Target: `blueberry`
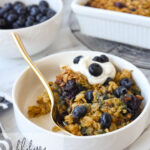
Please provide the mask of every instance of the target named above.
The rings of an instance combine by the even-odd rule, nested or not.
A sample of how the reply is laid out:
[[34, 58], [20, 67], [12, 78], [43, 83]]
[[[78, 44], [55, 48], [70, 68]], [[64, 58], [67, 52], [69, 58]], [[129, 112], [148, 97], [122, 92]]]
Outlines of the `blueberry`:
[[111, 115], [107, 113], [103, 113], [101, 117], [100, 116], [100, 121], [99, 119], [102, 129], [110, 128], [109, 127], [111, 126], [112, 120]]
[[128, 90], [132, 85], [132, 80], [128, 78], [124, 78], [120, 81], [120, 85], [126, 87]]
[[40, 11], [38, 7], [36, 6], [35, 8], [35, 6], [31, 8], [30, 13], [31, 16], [35, 16], [39, 14]]
[[87, 91], [85, 94], [85, 98], [87, 102], [87, 103], [91, 103], [93, 100], [93, 91]]
[[128, 93], [128, 90], [123, 86], [119, 86], [115, 91], [114, 93], [117, 98], [119, 98], [119, 97], [124, 95]]
[[4, 13], [2, 8], [0, 8], [0, 17], [2, 17]]
[[0, 28], [2, 28], [6, 26], [6, 24], [7, 24], [5, 19], [1, 18], [0, 19]]
[[6, 11], [7, 11], [13, 8], [13, 5], [10, 3], [5, 3], [4, 8]]
[[20, 7], [25, 7], [24, 3], [20, 2], [21, 1], [16, 1], [13, 5], [13, 7], [17, 7], [15, 6]]
[[47, 12], [47, 17], [49, 18], [53, 17], [56, 13], [55, 11], [49, 8]]
[[23, 15], [27, 13], [27, 11], [25, 7], [17, 7], [19, 8], [15, 11], [20, 15]]
[[0, 103], [4, 102], [5, 98], [0, 96]]
[[72, 112], [72, 114], [73, 118], [78, 119], [79, 119], [84, 116], [85, 116], [85, 115], [87, 112], [87, 110], [85, 106], [81, 105], [77, 106], [76, 106]]
[[46, 15], [48, 11], [48, 8], [44, 6], [40, 6], [39, 8], [40, 12], [44, 15]]
[[36, 21], [40, 22], [40, 21], [43, 16], [40, 12], [36, 17]]
[[75, 89], [77, 85], [75, 81], [76, 80], [69, 80], [66, 84], [64, 89], [66, 90], [64, 91], [69, 91], [74, 89], [74, 87]]
[[3, 16], [4, 19], [5, 17], [6, 21], [8, 16], [10, 14], [16, 14], [16, 11], [12, 10], [8, 10], [10, 11], [5, 12]]
[[124, 3], [120, 2], [115, 2], [114, 5], [115, 6], [121, 9], [122, 8], [126, 7], [126, 5]]
[[3, 18], [7, 19], [7, 18], [9, 14], [9, 12], [5, 12], [3, 15]]
[[28, 16], [26, 21], [25, 24], [26, 27], [32, 26], [34, 24], [34, 20], [35, 20], [33, 16]]
[[17, 22], [14, 22], [12, 25], [13, 28], [15, 29], [20, 28], [20, 27]]
[[101, 55], [101, 57], [100, 55], [101, 63], [109, 62], [109, 58], [105, 55]]
[[48, 8], [49, 6], [48, 2], [47, 2], [43, 0], [41, 2], [40, 0], [39, 6], [43, 6]]
[[73, 62], [74, 64], [78, 64], [80, 60], [83, 56], [78, 56], [74, 58]]
[[28, 18], [24, 15], [20, 15], [18, 18], [18, 19], [26, 21], [26, 18]]
[[101, 62], [101, 58], [99, 56], [95, 56], [92, 60], [94, 61]]
[[[30, 12], [32, 7], [34, 6], [32, 5], [28, 5], [26, 8], [28, 12]], [[37, 6], [35, 5], [34, 5], [35, 7]]]
[[21, 2], [18, 1], [14, 3], [13, 8], [16, 12], [17, 11], [19, 7], [20, 8], [24, 8], [26, 6]]
[[13, 14], [9, 14], [7, 17], [7, 21], [11, 23], [16, 21], [18, 17], [17, 15], [12, 13]]
[[44, 16], [40, 19], [40, 23], [44, 22], [45, 21], [49, 19], [45, 16]]
[[76, 82], [75, 80], [69, 80], [63, 88], [62, 91], [62, 96], [65, 98], [70, 99], [74, 99], [74, 98], [76, 95], [77, 94], [80, 92], [79, 86]]
[[96, 63], [92, 63], [88, 68], [90, 74], [96, 77], [101, 75], [103, 71], [102, 67], [98, 64]]
[[24, 4], [22, 2], [18, 1], [17, 0], [14, 4], [14, 6], [19, 5], [24, 7]]
[[35, 19], [34, 16], [28, 16], [27, 19], [27, 21], [33, 21], [34, 23]]
[[129, 10], [133, 12], [137, 10], [135, 8], [131, 8], [131, 9]]
[[102, 63], [108, 62], [109, 60], [107, 56], [106, 55], [102, 55], [99, 57], [100, 56], [96, 56], [91, 60], [96, 61]]
[[1, 8], [0, 11], [0, 17], [3, 17], [4, 13], [8, 12], [3, 8]]
[[132, 99], [126, 102], [126, 104], [128, 112], [132, 114], [131, 120], [132, 119], [133, 120], [134, 119], [139, 115], [141, 111], [141, 107], [140, 106], [142, 102], [142, 101], [137, 98], [136, 96], [132, 96]]
[[12, 9], [7, 12], [16, 14], [16, 11]]
[[25, 25], [26, 17], [24, 16], [19, 16], [18, 20], [15, 22], [21, 27], [23, 27]]
[[109, 84], [110, 81], [114, 81], [113, 80], [112, 78], [108, 77], [104, 83], [103, 85], [105, 85], [105, 86]]

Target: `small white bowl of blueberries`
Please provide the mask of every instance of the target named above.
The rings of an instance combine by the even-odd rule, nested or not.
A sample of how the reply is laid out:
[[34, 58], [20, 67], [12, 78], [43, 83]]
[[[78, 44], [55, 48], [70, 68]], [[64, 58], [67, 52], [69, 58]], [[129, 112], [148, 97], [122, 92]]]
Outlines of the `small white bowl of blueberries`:
[[19, 34], [29, 54], [32, 55], [36, 54], [50, 46], [55, 39], [60, 27], [62, 18], [63, 5], [62, 0], [39, 0], [35, 1], [27, 0], [18, 0], [20, 1], [12, 0], [2, 0], [4, 1], [0, 1], [0, 43], [0, 57], [14, 58], [22, 56], [20, 55], [16, 46], [11, 36], [11, 32], [15, 32]]

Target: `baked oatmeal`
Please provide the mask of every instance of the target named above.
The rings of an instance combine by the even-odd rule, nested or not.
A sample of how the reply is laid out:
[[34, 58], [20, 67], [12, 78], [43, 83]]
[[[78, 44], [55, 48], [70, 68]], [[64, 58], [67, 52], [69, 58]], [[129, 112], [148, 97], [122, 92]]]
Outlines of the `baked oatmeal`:
[[88, 6], [96, 8], [106, 9], [116, 11], [128, 13], [139, 15], [146, 16], [148, 16], [149, 18], [150, 14], [150, 0], [89, 0], [87, 4], [85, 5]]
[[[56, 121], [62, 124], [66, 130], [75, 135], [82, 136], [96, 135], [105, 133], [113, 131], [125, 126], [131, 122], [138, 117], [142, 110], [142, 104], [143, 98], [140, 91], [132, 77], [132, 71], [124, 69], [118, 70], [105, 54], [100, 56], [95, 56], [94, 58], [82, 56], [75, 57], [71, 66], [66, 66], [62, 67], [61, 73], [56, 77], [56, 81], [49, 83], [53, 91], [55, 100], [56, 114]], [[45, 90], [44, 93], [38, 98], [36, 106], [30, 106], [28, 109], [28, 113], [29, 117], [38, 117], [45, 114], [49, 113], [51, 104], [48, 95]]]

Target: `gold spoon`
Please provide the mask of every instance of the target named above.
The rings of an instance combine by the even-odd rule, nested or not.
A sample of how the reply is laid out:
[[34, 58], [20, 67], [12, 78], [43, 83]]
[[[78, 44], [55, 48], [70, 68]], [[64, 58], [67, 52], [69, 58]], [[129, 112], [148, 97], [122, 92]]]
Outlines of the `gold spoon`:
[[48, 82], [38, 68], [32, 61], [30, 57], [25, 49], [25, 48], [18, 34], [13, 32], [11, 34], [18, 48], [24, 59], [28, 64], [37, 76], [45, 88], [49, 96], [51, 103], [51, 105], [50, 116], [52, 120], [55, 125], [56, 126], [62, 131], [68, 134], [69, 135], [74, 135], [72, 134], [66, 130], [64, 128], [59, 122], [55, 121], [55, 111], [54, 107], [55, 109], [54, 105], [55, 107], [54, 103], [55, 104], [53, 93], [51, 88], [48, 83]]

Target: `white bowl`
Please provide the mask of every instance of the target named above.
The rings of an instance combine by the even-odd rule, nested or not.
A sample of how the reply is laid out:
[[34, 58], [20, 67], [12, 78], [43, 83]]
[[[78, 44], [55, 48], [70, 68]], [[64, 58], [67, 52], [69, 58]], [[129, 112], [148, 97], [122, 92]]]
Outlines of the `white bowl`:
[[[65, 150], [100, 150], [98, 149], [107, 150], [120, 150], [126, 147], [136, 140], [146, 127], [149, 123], [150, 111], [150, 91], [149, 93], [150, 87], [148, 81], [144, 75], [140, 70], [130, 63], [123, 59], [115, 56], [106, 54], [118, 68], [123, 69], [133, 70], [132, 74], [134, 79], [139, 87], [142, 91], [142, 95], [144, 98], [144, 109], [140, 115], [133, 122], [128, 125], [110, 133], [93, 136], [81, 136], [83, 137], [75, 136], [70, 136], [58, 133], [55, 133], [51, 131], [52, 124], [49, 118], [49, 114], [45, 116], [41, 116], [40, 118], [28, 119], [27, 114], [27, 107], [35, 104], [36, 97], [42, 92], [43, 88], [39, 80], [35, 75], [30, 68], [26, 69], [20, 76], [17, 80], [13, 88], [13, 100], [15, 116], [18, 127], [23, 135], [32, 140], [37, 144], [48, 148], [46, 149]], [[38, 67], [43, 73], [47, 80], [54, 81], [56, 76], [60, 73], [60, 65], [66, 65], [71, 64], [74, 57], [80, 55], [89, 56], [87, 55], [93, 56], [102, 54], [100, 52], [86, 51], [73, 51], [71, 52], [64, 52], [48, 56], [48, 57], [44, 58], [37, 62]]]
[[150, 49], [150, 41], [149, 43], [150, 35], [150, 17], [140, 16], [141, 15], [136, 15], [114, 11], [103, 9], [93, 8], [82, 5], [85, 4], [85, 3], [90, 0], [74, 0], [72, 3], [72, 9], [75, 14], [76, 14], [81, 30], [81, 32], [87, 35], [91, 36], [118, 42], [136, 46], [139, 47]]
[[[10, 58], [21, 57], [15, 44], [10, 34], [11, 32], [15, 32], [19, 34], [27, 50], [30, 55], [33, 55], [47, 48], [54, 41], [56, 36], [59, 31], [60, 26], [62, 19], [63, 5], [62, 0], [47, 0], [47, 1], [50, 5], [50, 7], [54, 9], [56, 12], [56, 14], [51, 18], [44, 22], [37, 25], [25, 28], [4, 30], [2, 29], [0, 29], [0, 57], [5, 57]], [[38, 4], [40, 0], [35, 1], [29, 0], [19, 0], [21, 1], [27, 5], [34, 4]], [[7, 2], [14, 2], [17, 0], [3, 0], [1, 1], [0, 2], [0, 6], [2, 6]]]

